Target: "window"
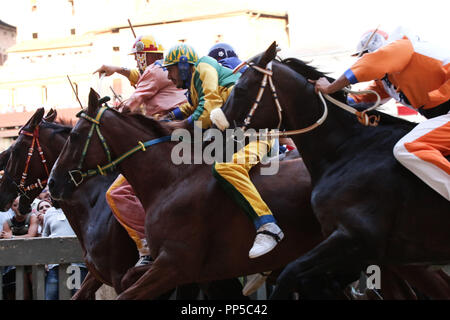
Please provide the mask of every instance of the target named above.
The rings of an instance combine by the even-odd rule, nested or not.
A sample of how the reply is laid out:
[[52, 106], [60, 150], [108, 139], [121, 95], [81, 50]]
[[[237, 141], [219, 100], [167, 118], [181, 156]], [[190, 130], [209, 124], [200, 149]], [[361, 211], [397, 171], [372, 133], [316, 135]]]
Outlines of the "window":
[[38, 33], [32, 33], [32, 35], [33, 39], [37, 39], [38, 37]]

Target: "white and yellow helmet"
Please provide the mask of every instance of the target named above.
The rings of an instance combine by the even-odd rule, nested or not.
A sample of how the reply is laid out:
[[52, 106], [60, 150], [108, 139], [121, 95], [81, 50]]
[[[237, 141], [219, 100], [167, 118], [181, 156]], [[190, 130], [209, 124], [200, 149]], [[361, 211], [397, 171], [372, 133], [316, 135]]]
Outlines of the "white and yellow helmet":
[[137, 37], [133, 46], [130, 54], [149, 52], [150, 53], [163, 53], [164, 49], [162, 45], [156, 41], [154, 37], [150, 35], [145, 35], [143, 36], [139, 36]]

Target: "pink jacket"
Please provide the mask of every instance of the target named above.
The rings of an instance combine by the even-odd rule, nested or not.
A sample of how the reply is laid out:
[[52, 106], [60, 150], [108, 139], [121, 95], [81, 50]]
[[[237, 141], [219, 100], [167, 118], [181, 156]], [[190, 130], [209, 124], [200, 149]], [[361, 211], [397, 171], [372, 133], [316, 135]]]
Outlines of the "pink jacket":
[[181, 104], [187, 102], [185, 94], [185, 90], [179, 89], [168, 79], [166, 71], [158, 65], [153, 64], [148, 66], [140, 77], [136, 85], [136, 90], [125, 103], [129, 107], [131, 111], [136, 111], [136, 109], [143, 105], [145, 109], [145, 115], [150, 116], [157, 114], [164, 114]]

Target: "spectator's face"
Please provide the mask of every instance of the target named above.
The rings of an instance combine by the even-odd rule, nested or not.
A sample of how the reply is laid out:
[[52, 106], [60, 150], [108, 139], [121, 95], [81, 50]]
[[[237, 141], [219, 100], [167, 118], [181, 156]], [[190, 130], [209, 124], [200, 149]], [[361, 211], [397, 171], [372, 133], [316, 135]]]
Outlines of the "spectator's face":
[[43, 192], [39, 194], [38, 198], [40, 199], [38, 200], [48, 200], [46, 201], [50, 200], [50, 195], [48, 191], [43, 191]]
[[19, 209], [19, 198], [16, 198], [13, 202], [11, 208], [14, 212], [16, 216], [20, 216], [20, 213], [18, 207]]
[[51, 207], [51, 204], [50, 203], [46, 201], [43, 201], [39, 203], [39, 207], [37, 209], [40, 214], [45, 214], [47, 210]]

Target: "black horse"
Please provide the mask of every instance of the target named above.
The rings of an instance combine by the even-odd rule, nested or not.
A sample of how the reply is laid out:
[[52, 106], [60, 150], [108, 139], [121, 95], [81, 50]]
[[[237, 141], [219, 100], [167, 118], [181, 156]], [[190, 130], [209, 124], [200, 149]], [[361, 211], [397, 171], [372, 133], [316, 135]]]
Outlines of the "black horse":
[[[450, 203], [395, 160], [392, 150], [396, 142], [413, 128], [416, 124], [375, 111], [370, 114], [380, 116], [380, 124], [375, 127], [367, 127], [358, 122], [355, 116], [327, 101], [328, 115], [323, 123], [314, 129], [305, 133], [292, 136], [310, 173], [313, 189], [311, 197], [312, 205], [326, 239], [312, 250], [288, 265], [279, 277], [272, 298], [284, 298], [307, 278], [327, 274], [332, 276], [357, 274], [368, 265], [445, 264], [450, 263]], [[251, 59], [250, 67], [244, 72], [223, 108], [226, 118], [236, 120], [238, 125], [243, 124], [257, 95], [263, 76], [260, 68], [264, 69], [272, 61], [273, 80], [282, 110], [282, 129], [293, 130], [309, 127], [323, 117], [325, 107], [308, 79], [317, 79], [326, 75], [298, 59], [275, 60], [277, 44], [273, 43], [264, 53]], [[267, 88], [247, 127], [256, 129], [277, 127], [279, 117], [273, 96]], [[339, 92], [331, 96], [342, 102], [346, 101], [345, 93]]]

